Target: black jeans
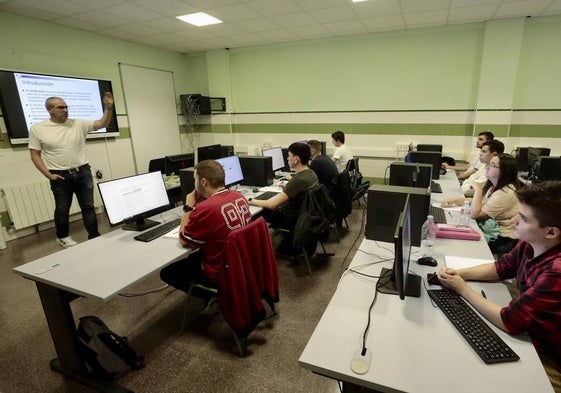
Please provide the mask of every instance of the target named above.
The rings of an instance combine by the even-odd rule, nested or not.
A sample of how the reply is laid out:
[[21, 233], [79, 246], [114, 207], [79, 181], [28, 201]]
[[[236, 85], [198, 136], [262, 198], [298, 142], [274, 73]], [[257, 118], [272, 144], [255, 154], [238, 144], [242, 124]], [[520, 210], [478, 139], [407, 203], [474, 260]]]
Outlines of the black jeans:
[[516, 246], [518, 239], [514, 239], [506, 237], [498, 236], [497, 239], [488, 243], [490, 249], [493, 254], [503, 254], [507, 253]]
[[93, 181], [90, 166], [86, 164], [80, 167], [78, 171], [56, 170], [50, 170], [51, 173], [62, 176], [64, 179], [50, 180], [50, 187], [55, 199], [55, 207], [54, 218], [57, 238], [63, 238], [69, 236], [69, 211], [71, 206], [73, 194], [76, 194], [77, 199], [81, 209], [83, 222], [88, 234], [89, 239], [99, 236], [98, 227], [94, 204], [93, 193]]
[[[205, 276], [201, 267], [201, 260], [202, 256], [200, 252], [196, 252], [191, 254], [185, 259], [180, 260], [165, 267], [160, 272], [160, 276], [161, 280], [173, 287], [188, 293], [189, 289], [189, 283], [191, 282], [208, 286], [215, 287], [206, 276]], [[194, 293], [195, 296], [206, 297], [209, 295], [205, 295]]]

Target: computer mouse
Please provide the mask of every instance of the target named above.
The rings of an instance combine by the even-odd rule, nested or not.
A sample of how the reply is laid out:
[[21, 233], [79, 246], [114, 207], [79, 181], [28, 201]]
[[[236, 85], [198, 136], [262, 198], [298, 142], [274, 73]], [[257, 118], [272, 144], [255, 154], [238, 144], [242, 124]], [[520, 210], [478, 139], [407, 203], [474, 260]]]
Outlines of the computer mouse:
[[417, 260], [417, 264], [429, 266], [433, 266], [433, 267], [438, 265], [438, 262], [432, 257], [422, 257]]
[[254, 188], [253, 187], [252, 192], [255, 193], [259, 192], [259, 189], [258, 188]]

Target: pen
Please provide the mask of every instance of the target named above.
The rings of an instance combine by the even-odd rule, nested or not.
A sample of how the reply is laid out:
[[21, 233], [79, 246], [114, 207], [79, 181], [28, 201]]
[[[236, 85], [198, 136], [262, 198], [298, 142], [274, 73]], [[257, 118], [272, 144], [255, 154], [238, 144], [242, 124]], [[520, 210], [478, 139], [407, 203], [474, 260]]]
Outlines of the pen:
[[454, 218], [453, 217], [450, 211], [448, 211], [448, 214], [450, 218]]
[[484, 290], [481, 290], [481, 293], [484, 298], [487, 298], [485, 293]]

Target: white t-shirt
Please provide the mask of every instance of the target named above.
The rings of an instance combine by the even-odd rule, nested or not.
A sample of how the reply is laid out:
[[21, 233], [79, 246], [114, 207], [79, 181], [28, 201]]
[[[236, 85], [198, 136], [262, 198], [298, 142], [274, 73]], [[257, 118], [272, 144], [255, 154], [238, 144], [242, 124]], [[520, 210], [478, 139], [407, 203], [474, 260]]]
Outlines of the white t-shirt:
[[344, 171], [346, 167], [348, 161], [353, 158], [353, 155], [351, 150], [344, 144], [343, 144], [335, 150], [334, 155], [333, 153], [333, 158], [338, 159], [337, 163], [336, 163], [339, 174], [340, 173]]
[[63, 123], [55, 123], [49, 119], [35, 124], [30, 129], [28, 148], [41, 151], [41, 157], [49, 170], [65, 170], [78, 167], [88, 163], [85, 150], [85, 144], [86, 136], [89, 132], [94, 130], [94, 120], [68, 119]]
[[482, 164], [478, 170], [463, 181], [461, 188], [464, 194], [469, 191], [471, 191], [471, 189], [470, 185], [474, 183], [479, 183], [484, 184], [487, 182], [486, 171], [486, 164], [484, 164], [480, 162], [480, 164]]

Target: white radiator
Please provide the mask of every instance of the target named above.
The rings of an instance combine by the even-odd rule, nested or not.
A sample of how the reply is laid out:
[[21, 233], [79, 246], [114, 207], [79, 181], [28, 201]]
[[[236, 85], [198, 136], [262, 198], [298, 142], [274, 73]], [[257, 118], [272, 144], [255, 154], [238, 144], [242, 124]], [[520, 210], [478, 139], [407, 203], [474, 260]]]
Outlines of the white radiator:
[[[15, 229], [19, 229], [45, 222], [53, 220], [54, 210], [55, 209], [54, 198], [50, 189], [50, 183], [47, 181], [7, 186], [3, 186], [1, 190], [8, 213]], [[74, 195], [70, 211], [70, 215], [81, 211]], [[100, 200], [97, 190], [94, 190], [94, 206], [100, 206]]]

